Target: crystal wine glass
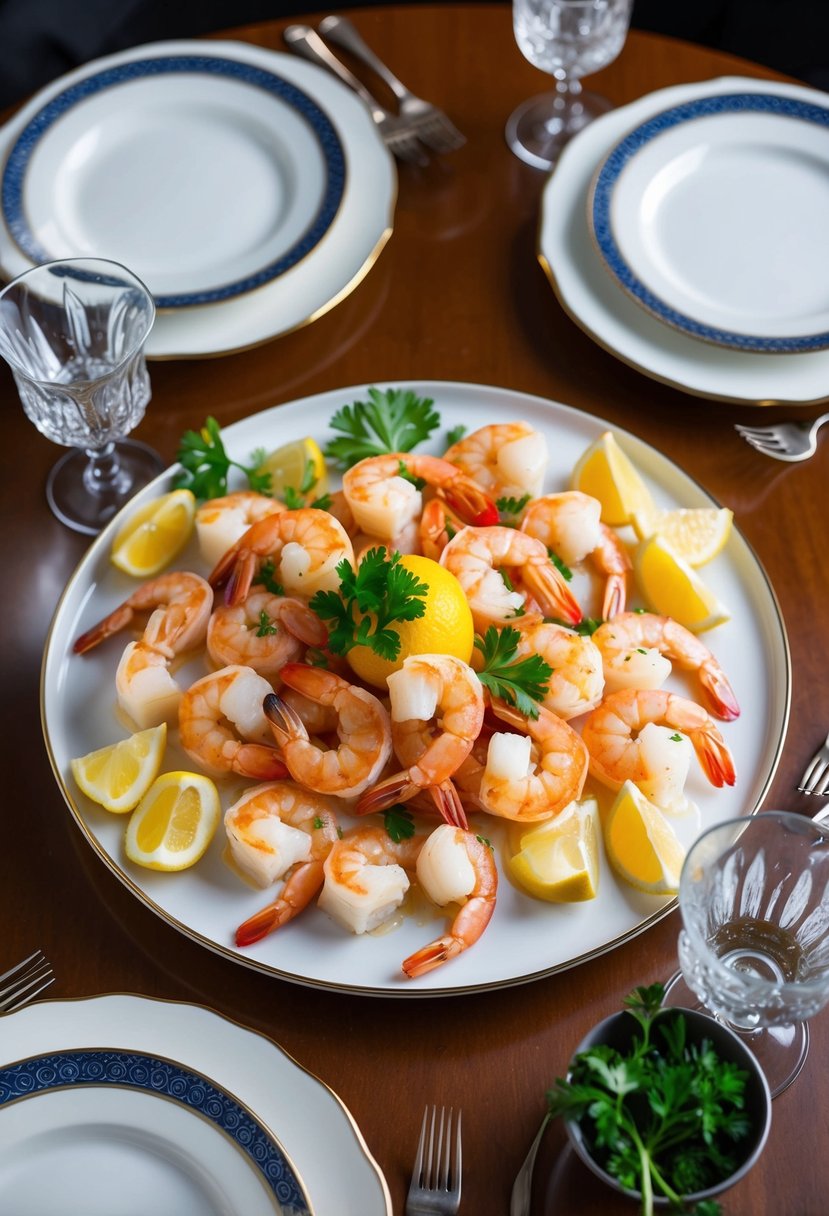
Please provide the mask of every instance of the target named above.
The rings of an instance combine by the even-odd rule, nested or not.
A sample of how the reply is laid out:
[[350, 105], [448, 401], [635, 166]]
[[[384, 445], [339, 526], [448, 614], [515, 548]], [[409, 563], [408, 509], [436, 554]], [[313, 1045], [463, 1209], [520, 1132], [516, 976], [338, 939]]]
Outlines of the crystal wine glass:
[[556, 89], [530, 99], [516, 109], [506, 124], [506, 140], [513, 152], [524, 161], [538, 168], [551, 169], [568, 140], [596, 117], [613, 107], [604, 97], [582, 91], [581, 77], [599, 70], [615, 60], [624, 45], [629, 25], [633, 0], [513, 0], [513, 22], [516, 41], [523, 54], [533, 65], [555, 77]]
[[144, 284], [122, 265], [101, 259], [79, 258], [42, 264], [22, 274], [0, 292], [0, 355], [10, 365], [26, 415], [49, 440], [75, 449], [58, 460], [47, 481], [47, 498], [55, 516], [74, 530], [95, 535], [130, 497], [165, 467], [159, 455], [145, 444], [123, 438], [141, 421], [151, 394], [143, 347], [155, 319], [154, 301]]
[[700, 834], [686, 856], [680, 880], [679, 903], [683, 926], [677, 942], [681, 972], [667, 987], [666, 1002], [674, 1006], [701, 1006], [745, 1037], [764, 1069], [773, 1097], [781, 1093], [798, 1075], [808, 1051], [809, 1035], [806, 1021], [829, 1003], [829, 826], [797, 814], [772, 811], [721, 823]]

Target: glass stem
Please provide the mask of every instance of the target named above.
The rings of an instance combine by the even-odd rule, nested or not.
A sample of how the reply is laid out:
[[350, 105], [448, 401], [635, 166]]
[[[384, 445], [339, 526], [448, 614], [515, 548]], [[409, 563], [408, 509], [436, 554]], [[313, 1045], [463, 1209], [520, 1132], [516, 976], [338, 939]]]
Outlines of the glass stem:
[[556, 77], [556, 92], [563, 101], [571, 101], [578, 97], [582, 92], [582, 84], [579, 78]]
[[101, 449], [85, 449], [88, 460], [83, 476], [85, 486], [91, 494], [101, 495], [113, 490], [123, 491], [126, 474], [121, 466], [114, 442], [110, 441]]

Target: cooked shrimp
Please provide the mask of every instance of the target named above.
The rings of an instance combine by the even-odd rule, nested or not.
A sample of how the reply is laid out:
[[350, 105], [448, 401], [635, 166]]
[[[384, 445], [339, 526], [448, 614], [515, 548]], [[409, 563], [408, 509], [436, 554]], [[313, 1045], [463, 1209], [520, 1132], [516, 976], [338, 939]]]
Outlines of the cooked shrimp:
[[408, 874], [414, 870], [425, 837], [416, 835], [396, 843], [381, 826], [367, 826], [350, 831], [335, 843], [324, 862], [324, 883], [317, 905], [345, 928], [356, 934], [369, 932], [388, 920], [400, 905], [410, 885]]
[[580, 736], [566, 722], [542, 707], [537, 719], [526, 718], [516, 710], [501, 703], [492, 702], [497, 716], [522, 732], [496, 732], [491, 737], [478, 793], [482, 805], [489, 813], [512, 821], [529, 822], [550, 818], [580, 796], [588, 773], [588, 752]]
[[240, 491], [204, 501], [196, 511], [195, 524], [197, 537], [201, 553], [207, 563], [212, 567], [252, 525], [262, 519], [285, 510], [284, 504], [266, 495], [251, 491]]
[[615, 531], [600, 522], [601, 504], [594, 498], [577, 490], [539, 497], [528, 504], [522, 516], [520, 530], [540, 540], [568, 566], [578, 566], [589, 557], [605, 580], [602, 615], [606, 620], [624, 610], [627, 591], [627, 576], [632, 567], [630, 556]]
[[411, 978], [416, 978], [440, 966], [475, 944], [484, 932], [495, 909], [498, 879], [496, 866], [491, 846], [474, 833], [443, 823], [429, 835], [419, 852], [416, 867], [418, 881], [431, 900], [440, 906], [461, 901], [462, 906], [455, 917], [448, 933], [410, 955], [402, 964], [403, 972]]
[[434, 498], [425, 504], [419, 522], [419, 539], [420, 549], [423, 555], [437, 561], [449, 540], [464, 527], [465, 523], [442, 498]]
[[284, 664], [300, 658], [306, 646], [324, 647], [328, 640], [327, 631], [318, 617], [300, 599], [275, 595], [255, 587], [241, 603], [234, 605], [220, 604], [213, 611], [207, 629], [207, 649], [212, 661], [218, 666], [237, 664], [248, 666], [268, 677], [275, 676]]
[[534, 498], [541, 493], [548, 457], [546, 437], [525, 421], [486, 425], [463, 437], [444, 453], [444, 459], [458, 466], [495, 498], [502, 496], [520, 498], [527, 494]]
[[345, 473], [343, 479], [343, 491], [359, 528], [367, 534], [387, 540], [400, 535], [411, 523], [419, 518], [422, 508], [422, 493], [409, 477], [419, 479], [440, 492], [450, 504], [467, 522], [481, 525], [497, 522], [498, 510], [481, 487], [454, 465], [431, 455], [419, 455], [403, 452], [364, 458]]
[[[455, 657], [446, 655], [415, 655], [405, 659], [401, 669], [389, 676], [387, 682], [391, 705], [392, 739], [399, 760], [407, 768], [381, 782], [365, 793], [356, 807], [356, 814], [369, 813], [409, 799], [421, 790], [441, 786], [467, 757], [481, 729], [484, 711], [483, 690], [479, 679], [470, 665]], [[443, 803], [439, 794], [436, 800], [439, 810], [452, 812], [453, 804]]]
[[277, 781], [256, 786], [246, 791], [225, 813], [224, 820], [231, 856], [237, 868], [263, 889], [288, 876], [277, 898], [242, 924], [236, 932], [236, 946], [251, 945], [297, 916], [317, 894], [323, 883], [323, 863], [339, 834], [335, 800], [304, 789], [290, 781]]
[[182, 692], [171, 673], [171, 664], [177, 657], [201, 644], [205, 637], [213, 601], [213, 593], [208, 583], [198, 575], [187, 572], [170, 572], [144, 584], [108, 616], [78, 638], [73, 647], [75, 653], [84, 653], [124, 628], [145, 621], [141, 640], [130, 642], [123, 653], [116, 672], [116, 695], [119, 706], [142, 729], [167, 721], [174, 723]]
[[670, 673], [672, 663], [684, 670], [695, 672], [709, 699], [713, 712], [725, 721], [739, 717], [739, 706], [728, 680], [711, 651], [697, 636], [671, 618], [650, 613], [622, 613], [601, 625], [593, 634], [593, 641], [601, 653], [607, 690], [611, 692], [624, 688], [659, 688]]
[[392, 748], [390, 719], [387, 711], [378, 698], [371, 693], [324, 669], [300, 664], [288, 664], [281, 669], [280, 677], [285, 684], [314, 701], [336, 711], [339, 746], [326, 750], [313, 741], [299, 714], [279, 696], [270, 692], [264, 703], [264, 710], [291, 776], [302, 785], [317, 792], [345, 798], [356, 797], [375, 782], [388, 761]]
[[289, 595], [301, 595], [309, 599], [317, 590], [335, 590], [340, 586], [336, 567], [343, 559], [353, 563], [353, 547], [345, 529], [330, 513], [314, 508], [303, 508], [295, 510], [287, 510], [268, 517], [251, 526], [217, 563], [208, 580], [214, 588], [227, 584], [226, 601], [235, 605], [246, 598], [257, 570], [265, 560], [270, 559], [275, 563], [275, 576]]
[[602, 699], [605, 685], [601, 655], [592, 638], [581, 635], [563, 626], [548, 622], [536, 615], [518, 618], [515, 623], [520, 632], [516, 654], [521, 659], [537, 654], [553, 669], [542, 704], [561, 718], [567, 721], [596, 707]]
[[273, 744], [269, 725], [263, 711], [263, 699], [273, 691], [269, 682], [250, 668], [240, 665], [231, 665], [198, 679], [182, 696], [179, 706], [180, 742], [187, 754], [212, 775], [224, 775], [231, 772], [262, 781], [284, 777], [287, 770]]
[[716, 787], [735, 784], [735, 772], [732, 757], [715, 723], [701, 706], [690, 700], [664, 690], [624, 689], [611, 694], [585, 719], [581, 734], [590, 754], [590, 772], [611, 789], [618, 789], [628, 779], [643, 788], [657, 776], [653, 760], [641, 745], [641, 731], [649, 723], [666, 726], [688, 737], [709, 782]]
[[471, 608], [476, 630], [483, 633], [490, 624], [504, 624], [523, 610], [525, 596], [510, 587], [500, 571], [507, 568], [532, 594], [544, 615], [559, 618], [573, 624], [581, 622], [582, 612], [564, 578], [551, 561], [544, 543], [513, 528], [502, 526], [476, 528], [466, 527], [447, 543], [439, 562], [458, 578]]

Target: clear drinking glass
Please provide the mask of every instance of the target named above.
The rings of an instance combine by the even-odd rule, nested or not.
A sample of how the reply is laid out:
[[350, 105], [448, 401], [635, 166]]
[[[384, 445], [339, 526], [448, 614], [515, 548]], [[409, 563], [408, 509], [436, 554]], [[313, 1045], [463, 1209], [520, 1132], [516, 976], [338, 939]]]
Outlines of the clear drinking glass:
[[22, 274], [0, 293], [0, 355], [10, 365], [26, 415], [50, 441], [74, 448], [56, 463], [47, 480], [47, 498], [55, 515], [74, 530], [95, 535], [130, 497], [165, 467], [159, 455], [143, 443], [123, 438], [142, 420], [151, 392], [143, 348], [156, 316], [153, 298], [142, 282], [121, 264], [101, 259], [81, 258], [43, 264]]
[[782, 811], [772, 811], [722, 823], [704, 832], [693, 844], [686, 857], [680, 881], [679, 904], [683, 925], [678, 944], [681, 975], [668, 985], [666, 1001], [673, 1006], [702, 1006], [745, 1037], [764, 1069], [773, 1097], [782, 1092], [797, 1077], [808, 1052], [809, 1035], [806, 1021], [829, 1003], [829, 827], [806, 817]]
[[529, 62], [555, 78], [556, 90], [529, 99], [516, 109], [506, 124], [506, 140], [516, 155], [535, 167], [550, 169], [568, 140], [596, 117], [612, 108], [612, 104], [600, 95], [582, 91], [581, 78], [608, 65], [619, 55], [627, 36], [633, 0], [513, 0], [513, 25], [518, 47]]

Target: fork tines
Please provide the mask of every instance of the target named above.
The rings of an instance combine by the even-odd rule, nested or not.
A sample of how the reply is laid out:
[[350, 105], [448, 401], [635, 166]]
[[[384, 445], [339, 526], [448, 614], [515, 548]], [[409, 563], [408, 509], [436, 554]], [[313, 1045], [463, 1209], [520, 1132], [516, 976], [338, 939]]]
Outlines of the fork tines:
[[27, 1004], [53, 983], [55, 978], [51, 967], [40, 950], [38, 950], [0, 976], [0, 1012], [9, 1013]]
[[462, 1147], [461, 1132], [462, 1112], [458, 1110], [456, 1123], [453, 1108], [441, 1107], [439, 1117], [436, 1106], [425, 1108], [407, 1201], [406, 1212], [410, 1216], [416, 1213], [433, 1213], [439, 1216], [451, 1216], [458, 1211], [461, 1195], [462, 1169]]
[[823, 796], [829, 796], [829, 737], [825, 744], [819, 749], [810, 762], [797, 788], [799, 792], [810, 795]]

